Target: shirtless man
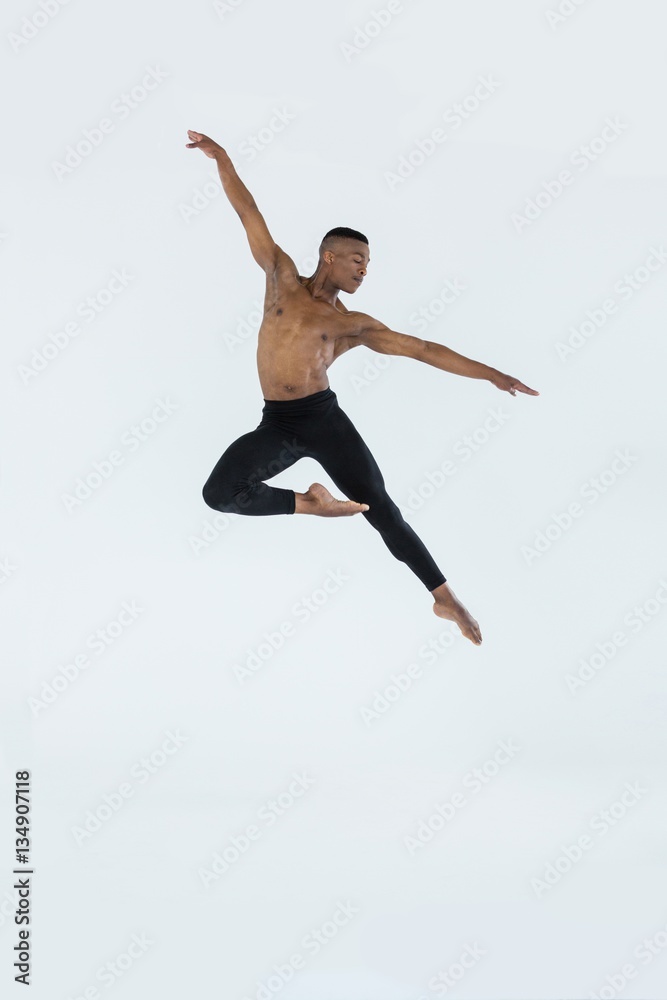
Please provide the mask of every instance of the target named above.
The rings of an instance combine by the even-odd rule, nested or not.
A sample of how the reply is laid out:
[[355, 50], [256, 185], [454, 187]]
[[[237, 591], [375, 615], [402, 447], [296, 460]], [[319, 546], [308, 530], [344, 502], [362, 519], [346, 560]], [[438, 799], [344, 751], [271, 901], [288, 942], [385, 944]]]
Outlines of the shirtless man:
[[[439, 617], [455, 621], [464, 636], [478, 646], [483, 641], [479, 625], [451, 590], [442, 572], [388, 493], [376, 461], [329, 386], [327, 370], [339, 355], [361, 344], [382, 354], [414, 358], [447, 372], [488, 381], [503, 391], [540, 395], [515, 378], [463, 356], [442, 345], [394, 331], [365, 313], [350, 311], [337, 299], [340, 290], [353, 295], [365, 278], [370, 258], [367, 237], [343, 226], [328, 232], [321, 243], [317, 270], [308, 278], [300, 276], [293, 260], [275, 243], [255, 202], [224, 149], [207, 136], [189, 129], [187, 148], [199, 149], [216, 161], [223, 189], [245, 228], [252, 255], [266, 275], [264, 314], [258, 337], [257, 364], [264, 405], [260, 425], [231, 444], [222, 455], [203, 488], [203, 499], [214, 510], [250, 515], [307, 513], [328, 517], [361, 514], [377, 529], [390, 551], [416, 574], [434, 598], [433, 610]], [[266, 485], [266, 481], [307, 455], [317, 460], [348, 500], [335, 499], [323, 484], [313, 483], [305, 493]]]

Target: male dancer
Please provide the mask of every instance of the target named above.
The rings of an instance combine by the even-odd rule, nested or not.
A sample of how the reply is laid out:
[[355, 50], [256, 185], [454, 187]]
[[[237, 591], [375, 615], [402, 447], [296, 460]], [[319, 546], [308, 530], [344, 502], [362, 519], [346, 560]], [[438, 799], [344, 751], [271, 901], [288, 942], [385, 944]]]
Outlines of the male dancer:
[[[239, 177], [226, 151], [207, 136], [189, 129], [187, 148], [197, 148], [216, 161], [223, 189], [245, 228], [252, 255], [266, 275], [264, 314], [258, 337], [257, 364], [264, 405], [260, 425], [231, 444], [222, 455], [203, 488], [203, 499], [214, 510], [250, 515], [307, 513], [326, 517], [351, 515], [361, 512], [381, 536], [392, 554], [407, 565], [433, 595], [435, 615], [455, 622], [465, 636], [478, 646], [482, 640], [479, 625], [451, 590], [433, 558], [386, 491], [384, 480], [376, 461], [329, 386], [327, 368], [343, 353], [361, 344], [379, 353], [414, 358], [450, 373], [488, 380], [500, 390], [540, 395], [519, 380], [463, 356], [442, 345], [397, 332], [368, 315], [348, 310], [338, 299], [339, 290], [353, 295], [364, 279], [370, 259], [368, 241], [362, 233], [343, 227], [329, 231], [321, 242], [317, 270], [308, 278], [300, 276], [293, 260], [275, 243], [253, 198]], [[307, 455], [317, 460], [345, 496], [359, 499], [337, 500], [322, 484], [313, 483], [305, 493], [266, 485], [266, 481]]]

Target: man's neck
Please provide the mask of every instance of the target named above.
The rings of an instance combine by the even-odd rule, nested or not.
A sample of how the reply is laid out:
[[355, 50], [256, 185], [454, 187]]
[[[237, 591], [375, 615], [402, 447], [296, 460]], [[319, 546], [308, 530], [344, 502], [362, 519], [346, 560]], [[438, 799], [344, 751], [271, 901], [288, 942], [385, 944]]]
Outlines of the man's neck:
[[301, 280], [314, 299], [327, 302], [335, 306], [338, 298], [339, 288], [331, 284], [325, 274], [318, 268], [313, 275]]

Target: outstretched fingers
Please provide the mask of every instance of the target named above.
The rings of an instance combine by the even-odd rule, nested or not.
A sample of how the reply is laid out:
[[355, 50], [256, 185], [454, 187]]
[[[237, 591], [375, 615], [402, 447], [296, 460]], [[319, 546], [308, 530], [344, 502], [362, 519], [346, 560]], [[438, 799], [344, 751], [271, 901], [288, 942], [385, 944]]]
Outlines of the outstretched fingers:
[[532, 395], [539, 395], [538, 391], [531, 388], [526, 385], [517, 378], [495, 370], [489, 379], [499, 390], [506, 391], [515, 396], [517, 391]]
[[538, 391], [528, 387], [519, 381], [515, 381], [510, 390], [514, 396], [517, 390], [528, 394], [535, 395], [541, 394]]
[[194, 141], [186, 144], [186, 148], [195, 148], [206, 137], [202, 134], [191, 130], [187, 130], [189, 138]]
[[532, 395], [539, 395], [539, 392], [527, 386], [519, 380], [510, 376], [502, 376], [501, 380], [496, 382], [497, 387], [515, 396], [517, 391], [526, 393]]

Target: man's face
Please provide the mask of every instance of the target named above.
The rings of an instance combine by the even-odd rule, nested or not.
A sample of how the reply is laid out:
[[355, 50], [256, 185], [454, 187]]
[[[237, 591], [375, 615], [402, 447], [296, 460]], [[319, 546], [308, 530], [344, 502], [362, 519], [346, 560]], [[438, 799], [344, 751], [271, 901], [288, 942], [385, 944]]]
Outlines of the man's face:
[[361, 241], [350, 239], [344, 239], [337, 244], [333, 252], [333, 260], [331, 277], [339, 289], [348, 293], [354, 293], [360, 286], [366, 274], [370, 258], [370, 253], [368, 245]]

